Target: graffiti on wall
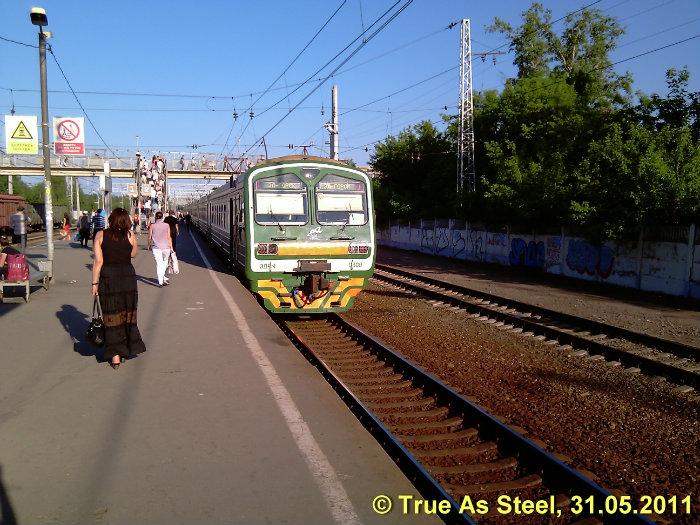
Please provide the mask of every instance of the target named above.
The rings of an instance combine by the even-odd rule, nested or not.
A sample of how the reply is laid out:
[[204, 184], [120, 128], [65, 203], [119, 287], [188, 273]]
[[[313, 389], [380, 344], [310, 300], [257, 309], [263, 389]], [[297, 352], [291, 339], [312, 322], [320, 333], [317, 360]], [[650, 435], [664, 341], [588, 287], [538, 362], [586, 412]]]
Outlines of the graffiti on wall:
[[537, 242], [533, 241], [527, 242], [520, 238], [513, 238], [511, 241], [511, 250], [509, 256], [510, 266], [523, 266], [533, 268], [543, 268], [545, 261], [545, 244], [541, 241]]
[[452, 230], [451, 234], [452, 252], [452, 257], [457, 257], [465, 251], [466, 243], [461, 231], [457, 230]]
[[551, 266], [556, 265], [561, 263], [561, 249], [562, 241], [561, 237], [557, 236], [551, 236], [546, 238], [546, 252], [545, 256], [546, 260], [546, 264], [548, 267]]
[[484, 245], [483, 232], [473, 230], [469, 232], [470, 245], [470, 249], [469, 258], [473, 260], [482, 261], [484, 254]]
[[433, 253], [434, 247], [434, 229], [423, 229], [422, 231], [420, 251], [429, 253]]
[[612, 249], [607, 246], [597, 246], [589, 244], [586, 240], [580, 240], [570, 239], [568, 244], [566, 260], [568, 268], [581, 274], [596, 275], [602, 278], [607, 278], [612, 272], [614, 260], [614, 253]]
[[507, 247], [507, 234], [499, 233], [492, 233], [487, 235], [487, 246], [502, 247]]
[[435, 253], [440, 254], [450, 247], [450, 241], [447, 228], [436, 228], [436, 232]]

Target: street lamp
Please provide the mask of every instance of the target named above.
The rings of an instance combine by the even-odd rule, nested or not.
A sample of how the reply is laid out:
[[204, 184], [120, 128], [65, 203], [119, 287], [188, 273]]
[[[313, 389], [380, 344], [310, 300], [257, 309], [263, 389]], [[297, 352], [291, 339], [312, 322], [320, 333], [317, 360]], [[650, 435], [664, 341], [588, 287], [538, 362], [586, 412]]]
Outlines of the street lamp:
[[50, 153], [50, 148], [48, 122], [48, 98], [46, 64], [46, 40], [51, 36], [49, 32], [44, 32], [43, 27], [49, 24], [44, 8], [32, 7], [30, 11], [30, 18], [33, 25], [39, 26], [39, 55], [42, 123], [42, 144], [45, 184], [44, 198], [45, 208], [45, 223], [47, 239], [47, 255], [49, 262], [49, 279], [53, 278], [54, 243], [53, 245], [53, 216], [51, 182]]

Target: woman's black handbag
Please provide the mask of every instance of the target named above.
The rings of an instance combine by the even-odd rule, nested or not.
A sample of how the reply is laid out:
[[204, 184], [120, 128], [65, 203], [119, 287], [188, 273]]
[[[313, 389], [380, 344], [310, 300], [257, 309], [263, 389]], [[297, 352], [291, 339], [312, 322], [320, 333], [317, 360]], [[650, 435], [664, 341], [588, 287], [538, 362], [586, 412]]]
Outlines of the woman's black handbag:
[[[93, 306], [92, 320], [87, 330], [86, 339], [95, 346], [100, 347], [104, 345], [105, 339], [105, 329], [100, 302], [99, 301], [99, 296], [95, 296]], [[97, 311], [97, 318], [96, 314]]]

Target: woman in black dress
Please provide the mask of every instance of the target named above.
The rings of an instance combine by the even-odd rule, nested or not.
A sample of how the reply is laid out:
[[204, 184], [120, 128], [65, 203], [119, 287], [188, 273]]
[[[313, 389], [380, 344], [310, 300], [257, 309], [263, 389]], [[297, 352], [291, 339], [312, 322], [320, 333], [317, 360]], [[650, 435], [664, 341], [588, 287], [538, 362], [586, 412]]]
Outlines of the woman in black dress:
[[116, 208], [108, 218], [108, 228], [97, 233], [94, 240], [94, 257], [92, 287], [92, 296], [99, 296], [105, 327], [105, 346], [104, 357], [109, 360], [112, 367], [116, 370], [123, 359], [134, 357], [146, 350], [137, 326], [137, 309], [138, 297], [136, 275], [130, 260], [138, 254], [138, 247], [135, 235], [131, 230], [131, 220], [128, 212], [122, 208]]

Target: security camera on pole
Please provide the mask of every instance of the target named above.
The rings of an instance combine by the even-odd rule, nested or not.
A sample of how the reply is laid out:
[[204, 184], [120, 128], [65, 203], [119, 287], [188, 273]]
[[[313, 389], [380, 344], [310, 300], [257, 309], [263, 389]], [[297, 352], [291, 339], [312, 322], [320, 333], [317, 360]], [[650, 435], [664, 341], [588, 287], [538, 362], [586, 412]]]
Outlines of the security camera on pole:
[[50, 149], [48, 115], [48, 98], [46, 64], [46, 39], [51, 37], [51, 32], [44, 32], [43, 27], [49, 24], [44, 8], [32, 7], [30, 13], [30, 18], [33, 25], [39, 26], [39, 61], [40, 71], [42, 144], [45, 184], [44, 198], [45, 206], [45, 223], [47, 239], [47, 256], [49, 263], [48, 276], [51, 280], [53, 276], [54, 245], [53, 240], [53, 216], [51, 182]]

